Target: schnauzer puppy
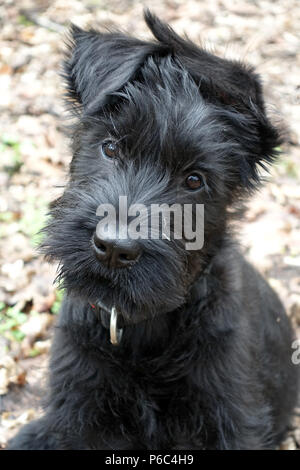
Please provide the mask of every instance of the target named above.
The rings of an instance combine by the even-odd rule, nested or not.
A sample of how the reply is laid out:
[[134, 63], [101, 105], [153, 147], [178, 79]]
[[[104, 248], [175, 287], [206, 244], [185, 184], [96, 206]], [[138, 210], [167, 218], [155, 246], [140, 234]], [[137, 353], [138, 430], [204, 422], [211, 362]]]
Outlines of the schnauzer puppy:
[[[51, 217], [43, 247], [49, 260], [59, 260], [61, 277], [66, 291], [52, 346], [49, 383], [44, 417], [26, 425], [9, 444], [9, 449], [133, 449], [160, 450], [183, 449], [264, 449], [277, 447], [288, 428], [297, 394], [296, 375], [291, 359], [293, 335], [288, 319], [277, 296], [262, 277], [242, 256], [232, 234], [232, 222], [240, 213], [241, 204], [260, 184], [259, 167], [265, 168], [274, 160], [281, 137], [266, 115], [260, 79], [252, 68], [239, 62], [222, 59], [198, 47], [187, 38], [183, 39], [147, 10], [145, 20], [156, 40], [143, 41], [119, 32], [85, 31], [73, 25], [63, 69], [68, 91], [67, 99], [76, 121], [72, 131], [73, 156], [68, 184], [62, 196], [51, 205]], [[114, 207], [117, 215], [120, 196], [126, 196], [128, 205], [193, 205], [204, 205], [203, 247], [187, 250], [184, 240], [172, 236], [149, 238], [121, 238], [119, 220], [115, 236], [97, 228], [100, 218], [97, 209], [101, 205]]]

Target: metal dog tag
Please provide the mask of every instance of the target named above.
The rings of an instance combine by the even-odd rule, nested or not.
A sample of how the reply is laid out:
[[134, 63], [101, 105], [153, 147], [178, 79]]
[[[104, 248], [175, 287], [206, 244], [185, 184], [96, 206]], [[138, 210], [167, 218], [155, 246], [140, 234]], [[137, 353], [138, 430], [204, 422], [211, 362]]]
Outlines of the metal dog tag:
[[110, 340], [113, 345], [119, 345], [122, 337], [123, 331], [124, 330], [117, 327], [117, 323], [118, 315], [115, 307], [112, 307], [111, 311], [110, 324]]

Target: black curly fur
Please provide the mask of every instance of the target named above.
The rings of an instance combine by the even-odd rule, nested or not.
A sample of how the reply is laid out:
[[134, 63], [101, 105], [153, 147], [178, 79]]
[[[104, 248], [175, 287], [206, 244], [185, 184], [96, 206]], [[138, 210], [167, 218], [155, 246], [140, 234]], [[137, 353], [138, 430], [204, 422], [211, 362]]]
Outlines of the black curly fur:
[[[168, 26], [146, 10], [145, 20], [157, 40], [150, 42], [141, 41], [119, 32], [87, 32], [72, 26], [63, 74], [68, 86], [68, 102], [77, 118], [73, 133], [73, 157], [68, 185], [62, 197], [53, 203], [43, 248], [49, 259], [60, 261], [60, 276], [67, 291], [60, 314], [51, 355], [49, 388], [44, 417], [25, 426], [9, 445], [11, 449], [255, 449], [275, 448], [286, 431], [296, 399], [296, 372], [291, 360], [292, 331], [280, 301], [265, 281], [242, 257], [230, 232], [229, 225], [245, 197], [260, 185], [259, 167], [265, 167], [274, 160], [281, 137], [266, 115], [259, 78], [251, 68], [240, 63], [219, 58], [198, 47], [186, 38], [182, 39]], [[119, 195], [128, 195], [129, 203], [205, 203], [205, 244], [199, 252], [187, 252], [180, 240], [140, 240], [143, 250], [142, 258], [130, 269], [108, 269], [96, 259], [91, 242], [98, 220], [96, 210], [100, 203], [117, 204]], [[121, 344], [117, 348], [109, 343], [109, 335], [89, 302], [100, 300], [109, 307], [117, 306], [127, 324]], [[122, 155], [119, 161], [104, 160], [100, 152], [101, 142], [109, 137], [117, 141]], [[184, 187], [185, 176], [197, 170], [205, 176], [205, 188], [194, 193]]]

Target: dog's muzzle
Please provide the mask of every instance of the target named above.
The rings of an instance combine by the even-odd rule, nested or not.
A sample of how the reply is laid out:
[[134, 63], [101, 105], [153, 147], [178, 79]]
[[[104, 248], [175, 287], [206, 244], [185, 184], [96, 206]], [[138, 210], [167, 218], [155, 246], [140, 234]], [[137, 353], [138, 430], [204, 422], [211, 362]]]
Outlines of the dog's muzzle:
[[92, 308], [96, 310], [100, 317], [102, 325], [110, 331], [110, 343], [116, 346], [120, 344], [122, 337], [123, 332], [123, 328], [118, 328], [118, 314], [117, 309], [113, 306], [109, 311], [106, 307], [101, 301], [98, 301], [94, 304], [90, 304]]

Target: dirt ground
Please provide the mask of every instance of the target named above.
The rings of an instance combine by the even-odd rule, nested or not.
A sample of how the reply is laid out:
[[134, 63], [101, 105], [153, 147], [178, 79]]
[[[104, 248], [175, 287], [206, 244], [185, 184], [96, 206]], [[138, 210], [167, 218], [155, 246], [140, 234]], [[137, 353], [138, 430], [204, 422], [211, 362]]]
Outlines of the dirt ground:
[[[298, 0], [209, 0], [157, 0], [145, 2], [130, 0], [61, 0], [47, 1], [8, 0], [0, 2], [0, 209], [0, 413], [0, 446], [4, 448], [8, 439], [22, 424], [39, 415], [49, 348], [56, 316], [62, 296], [53, 284], [56, 267], [49, 265], [37, 254], [38, 232], [45, 220], [48, 202], [61, 193], [70, 159], [67, 140], [62, 130], [66, 118], [62, 104], [62, 84], [58, 75], [64, 44], [63, 36], [70, 20], [80, 26], [119, 26], [141, 37], [148, 37], [142, 18], [143, 5], [147, 5], [180, 33], [185, 31], [193, 40], [200, 41], [223, 56], [243, 59], [255, 65], [263, 77], [270, 114], [289, 127], [288, 138], [280, 160], [272, 171], [266, 186], [250, 203], [245, 222], [240, 225], [239, 235], [244, 251], [277, 290], [283, 301], [300, 338], [300, 73], [300, 4]], [[300, 449], [300, 408], [295, 414], [295, 425], [281, 449]]]

